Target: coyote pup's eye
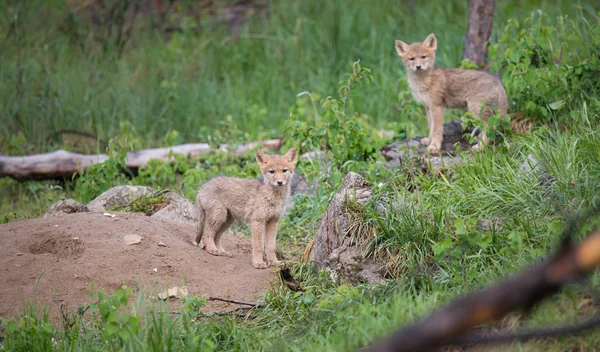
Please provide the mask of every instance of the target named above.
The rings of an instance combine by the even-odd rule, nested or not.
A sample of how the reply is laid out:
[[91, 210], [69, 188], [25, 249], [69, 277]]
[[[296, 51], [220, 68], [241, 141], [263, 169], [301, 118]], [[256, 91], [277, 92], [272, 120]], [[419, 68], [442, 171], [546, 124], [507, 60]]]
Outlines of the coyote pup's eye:
[[424, 55], [423, 54], [422, 59], [424, 59], [428, 56]]
[[271, 174], [274, 174], [276, 172], [273, 170], [269, 170], [270, 175]]
[[285, 173], [289, 170], [286, 169], [283, 169], [282, 172]]
[[410, 57], [409, 59], [410, 61], [414, 61], [415, 58], [414, 57]]

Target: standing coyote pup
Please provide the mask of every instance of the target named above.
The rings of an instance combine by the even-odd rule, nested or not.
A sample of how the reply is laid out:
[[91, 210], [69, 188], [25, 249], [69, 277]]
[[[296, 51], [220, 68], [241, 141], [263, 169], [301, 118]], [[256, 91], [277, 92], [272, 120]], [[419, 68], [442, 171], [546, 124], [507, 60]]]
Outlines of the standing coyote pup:
[[[398, 54], [402, 59], [407, 69], [408, 83], [414, 97], [418, 102], [426, 107], [428, 119], [429, 136], [421, 139], [421, 144], [428, 145], [427, 150], [433, 154], [440, 151], [443, 135], [443, 108], [466, 109], [476, 118], [481, 118], [487, 127], [487, 117], [493, 114], [493, 109], [497, 108], [503, 116], [507, 114], [507, 100], [505, 90], [500, 80], [490, 73], [473, 70], [434, 68], [437, 43], [436, 36], [432, 33], [421, 43], [407, 44], [399, 40], [395, 40], [395, 47]], [[482, 138], [484, 144], [490, 143], [484, 131]]]
[[[231, 257], [230, 253], [224, 250], [221, 244], [221, 238], [224, 232], [230, 227], [234, 220], [250, 221], [252, 232], [252, 263], [255, 268], [265, 268], [269, 265], [276, 265], [281, 262], [276, 259], [276, 237], [278, 221], [282, 214], [290, 191], [290, 183], [298, 158], [298, 150], [292, 147], [285, 155], [270, 155], [257, 151], [255, 156], [263, 176], [263, 181], [256, 179], [247, 179], [228, 177], [215, 177], [200, 187], [197, 197], [197, 204], [199, 211], [199, 220], [194, 244], [199, 246], [201, 239], [204, 244], [202, 248], [212, 255]], [[266, 236], [266, 250], [267, 264], [263, 259], [265, 247], [262, 236]]]

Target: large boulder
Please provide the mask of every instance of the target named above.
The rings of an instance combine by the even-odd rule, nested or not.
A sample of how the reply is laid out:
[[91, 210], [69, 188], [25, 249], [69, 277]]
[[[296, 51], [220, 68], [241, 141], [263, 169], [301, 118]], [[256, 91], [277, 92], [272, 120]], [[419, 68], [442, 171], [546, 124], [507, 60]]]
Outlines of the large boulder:
[[104, 192], [93, 200], [87, 205], [90, 211], [97, 212], [104, 212], [111, 208], [116, 206], [119, 207], [126, 206], [138, 198], [146, 196], [150, 196], [155, 192], [152, 188], [144, 186], [136, 186], [124, 185], [122, 186], [115, 186]]
[[454, 166], [463, 162], [464, 160], [459, 152], [472, 149], [469, 141], [462, 136], [473, 131], [472, 127], [463, 128], [461, 120], [455, 120], [444, 124], [443, 133], [443, 140], [441, 149], [438, 155], [428, 155], [426, 148], [427, 146], [420, 144], [421, 137], [417, 137], [395, 142], [382, 148], [381, 153], [389, 163], [396, 164], [402, 164], [406, 163], [420, 167], [425, 170], [431, 168], [436, 169]]
[[[75, 201], [71, 199], [60, 201], [52, 205], [44, 216], [45, 217], [54, 216], [79, 212], [107, 212], [113, 207], [123, 207], [128, 205], [142, 197], [148, 197], [157, 194], [155, 190], [149, 187], [141, 186], [116, 186], [106, 191], [90, 202], [87, 206]], [[164, 204], [166, 205], [150, 216], [170, 221], [195, 225], [198, 219], [198, 214], [194, 203], [173, 191], [168, 191], [163, 196]]]
[[166, 220], [196, 225], [198, 218], [198, 211], [193, 202], [172, 191], [170, 191], [165, 194], [164, 199], [168, 204], [157, 212], [150, 217], [165, 219]]
[[345, 176], [341, 187], [331, 201], [326, 212], [321, 220], [308, 254], [308, 259], [314, 262], [318, 268], [326, 270], [332, 280], [339, 283], [343, 281], [355, 282], [383, 283], [382, 273], [385, 267], [385, 262], [374, 258], [364, 259], [364, 247], [370, 239], [366, 238], [367, 233], [361, 233], [354, 224], [362, 219], [357, 219], [350, 210], [348, 206], [351, 202], [362, 206], [370, 200], [372, 195], [370, 183], [359, 174], [351, 172]]

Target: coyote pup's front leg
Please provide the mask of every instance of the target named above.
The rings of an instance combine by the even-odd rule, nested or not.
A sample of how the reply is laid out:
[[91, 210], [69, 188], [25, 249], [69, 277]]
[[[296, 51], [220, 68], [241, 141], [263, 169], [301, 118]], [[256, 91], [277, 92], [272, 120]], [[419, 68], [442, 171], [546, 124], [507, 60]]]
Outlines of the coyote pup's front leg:
[[267, 222], [266, 227], [266, 245], [267, 265], [278, 265], [282, 262], [278, 260], [276, 256], [276, 239], [278, 224], [278, 219], [272, 219]]
[[443, 107], [439, 106], [434, 106], [428, 109], [430, 112], [431, 116], [430, 139], [431, 137], [430, 143], [427, 148], [427, 151], [432, 154], [436, 154], [440, 151], [443, 138]]
[[254, 267], [258, 269], [263, 269], [267, 267], [267, 264], [263, 261], [264, 251], [264, 245], [263, 238], [265, 233], [266, 225], [265, 221], [259, 220], [252, 220], [252, 262]]

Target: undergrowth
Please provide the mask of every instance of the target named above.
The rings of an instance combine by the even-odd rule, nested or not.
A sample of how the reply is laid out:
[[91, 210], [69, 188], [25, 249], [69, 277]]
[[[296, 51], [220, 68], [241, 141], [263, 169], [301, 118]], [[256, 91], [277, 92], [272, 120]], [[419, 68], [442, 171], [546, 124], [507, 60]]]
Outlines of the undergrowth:
[[[193, 201], [198, 185], [217, 175], [256, 177], [260, 174], [251, 151], [238, 156], [220, 151], [196, 158], [174, 156], [169, 162], [153, 161], [135, 175], [125, 172], [124, 155], [154, 141], [167, 146], [200, 137], [214, 146], [227, 142], [230, 146], [282, 130], [286, 132], [285, 148], [295, 146], [313, 157], [297, 167], [314, 188], [314, 193], [295, 196], [292, 209], [281, 219], [278, 244], [298, 257], [313, 237], [318, 222], [347, 171], [361, 172], [372, 184], [373, 198], [364, 206], [352, 204], [361, 231], [368, 232], [364, 255], [385, 254], [390, 281], [382, 286], [335, 284], [326, 275], [305, 264], [295, 264], [292, 271], [306, 292], [292, 292], [277, 284], [261, 298], [261, 305], [244, 317], [200, 317], [197, 310], [204, 302], [196, 297], [183, 300], [176, 315], [125, 287], [114, 292], [94, 291], [89, 304], [58, 323], [37, 307], [25, 304], [23, 314], [0, 322], [0, 351], [66, 350], [270, 350], [277, 351], [352, 350], [361, 348], [401, 325], [414, 321], [459, 295], [487, 285], [540, 260], [557, 247], [565, 220], [600, 200], [600, 102], [598, 90], [598, 11], [583, 3], [575, 7], [546, 6], [549, 10], [504, 22], [522, 6], [531, 9], [529, 2], [499, 3], [496, 21], [503, 25], [495, 32], [489, 52], [493, 70], [500, 69], [515, 111], [523, 111], [539, 124], [529, 135], [506, 134], [503, 143], [479, 153], [467, 153], [461, 166], [432, 173], [409, 167], [386, 167], [378, 158], [379, 147], [388, 141], [377, 132], [380, 127], [391, 128], [394, 141], [424, 130], [423, 112], [408, 93], [405, 79], [395, 76], [398, 59], [384, 49], [395, 36], [419, 40], [431, 31], [440, 32], [443, 26], [435, 21], [427, 32], [412, 33], [409, 21], [399, 24], [408, 36], [383, 30], [371, 21], [398, 23], [399, 6], [384, 2], [366, 12], [365, 2], [327, 3], [323, 9], [303, 1], [288, 3], [273, 1], [270, 19], [245, 28], [238, 44], [232, 45], [226, 36], [192, 38], [190, 33], [175, 34], [162, 53], [152, 45], [125, 52], [109, 75], [115, 87], [106, 90], [106, 80], [96, 71], [72, 80], [73, 87], [53, 86], [55, 79], [42, 75], [32, 82], [23, 78], [54, 70], [69, 77], [84, 69], [108, 64], [75, 56], [73, 73], [59, 67], [64, 57], [56, 53], [63, 43], [43, 50], [48, 60], [34, 65], [26, 56], [32, 49], [10, 47], [10, 71], [1, 70], [10, 80], [0, 86], [5, 116], [10, 116], [11, 137], [0, 135], [6, 153], [31, 153], [42, 138], [25, 116], [40, 109], [40, 102], [52, 102], [52, 111], [43, 110], [39, 118], [44, 127], [60, 120], [48, 118], [58, 112], [67, 126], [88, 128], [108, 138], [108, 161], [87, 169], [72, 180], [18, 183], [8, 179], [0, 179], [0, 223], [38, 216], [53, 202], [69, 197], [86, 202], [116, 184], [149, 185], [158, 190], [174, 189]], [[521, 317], [517, 325], [489, 327], [507, 330], [577, 322], [597, 312], [588, 295], [600, 282], [598, 272], [586, 282], [572, 286]], [[585, 350], [600, 345], [600, 333], [593, 331], [580, 336], [509, 345], [506, 350]], [[448, 38], [440, 43], [441, 65], [457, 62], [463, 34], [462, 27], [445, 29]], [[180, 66], [159, 65], [155, 74], [143, 50], [155, 54], [158, 61], [167, 56], [185, 59]], [[445, 11], [434, 12], [442, 17], [464, 12], [466, 3], [448, 3]], [[161, 199], [130, 204], [130, 210], [150, 211]], [[415, 21], [431, 17], [430, 4], [415, 9]], [[317, 21], [335, 19], [326, 29], [315, 30]], [[191, 50], [187, 44], [200, 40], [206, 46]], [[43, 97], [32, 86], [46, 82]], [[557, 18], [550, 11], [575, 13]], [[127, 64], [133, 59], [143, 59], [138, 67]], [[366, 25], [356, 24], [353, 16], [365, 19]], [[253, 36], [258, 29], [265, 30], [260, 40]], [[100, 83], [84, 90], [87, 80]], [[580, 239], [592, 229], [586, 227], [576, 238]], [[200, 57], [192, 61], [189, 49]], [[26, 31], [21, 21], [14, 27]], [[83, 122], [74, 115], [90, 117]], [[272, 64], [275, 58], [286, 64]], [[194, 68], [200, 60], [205, 66]]]

